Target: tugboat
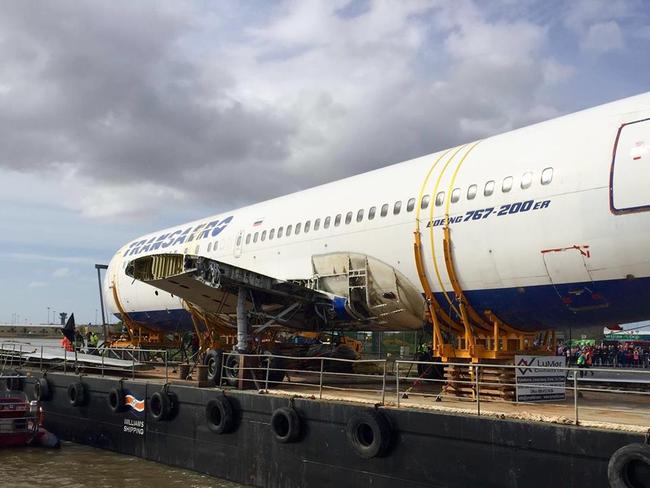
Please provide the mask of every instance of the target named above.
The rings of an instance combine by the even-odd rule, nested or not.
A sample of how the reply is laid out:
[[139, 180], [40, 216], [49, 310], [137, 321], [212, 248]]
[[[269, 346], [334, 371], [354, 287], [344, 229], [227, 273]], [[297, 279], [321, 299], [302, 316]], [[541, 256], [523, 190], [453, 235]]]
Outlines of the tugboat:
[[42, 411], [37, 400], [29, 401], [27, 396], [20, 387], [24, 381], [24, 377], [18, 376], [0, 376], [0, 383], [6, 383], [7, 391], [0, 391], [0, 448], [33, 445], [48, 447], [59, 447], [59, 439], [42, 427]]

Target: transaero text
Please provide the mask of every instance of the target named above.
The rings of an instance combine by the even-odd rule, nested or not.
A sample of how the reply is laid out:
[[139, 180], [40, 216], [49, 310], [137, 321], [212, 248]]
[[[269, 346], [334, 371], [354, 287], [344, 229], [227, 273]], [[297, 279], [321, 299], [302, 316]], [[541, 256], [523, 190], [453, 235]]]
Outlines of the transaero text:
[[208, 238], [209, 237], [215, 237], [222, 232], [234, 218], [230, 216], [220, 220], [215, 220], [184, 228], [179, 228], [175, 230], [154, 236], [144, 240], [135, 241], [129, 244], [129, 245], [123, 256], [132, 256], [140, 254], [144, 252], [168, 248], [168, 247]]

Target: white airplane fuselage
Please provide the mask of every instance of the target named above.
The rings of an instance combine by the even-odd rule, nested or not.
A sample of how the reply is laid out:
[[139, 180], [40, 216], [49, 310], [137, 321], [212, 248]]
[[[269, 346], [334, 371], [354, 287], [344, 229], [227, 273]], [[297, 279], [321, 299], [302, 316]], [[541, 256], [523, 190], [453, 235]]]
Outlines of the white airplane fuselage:
[[179, 298], [126, 276], [125, 267], [132, 259], [163, 252], [199, 255], [282, 280], [308, 280], [314, 276], [313, 256], [332, 253], [357, 253], [370, 256], [395, 268], [420, 292], [424, 291], [414, 259], [414, 231], [419, 227], [422, 240], [422, 257], [427, 279], [439, 303], [447, 310], [456, 302], [443, 251], [443, 228], [448, 215], [455, 271], [469, 303], [478, 310], [490, 310], [509, 324], [528, 330], [568, 326], [581, 327], [650, 319], [650, 151], [650, 94], [643, 94], [475, 142], [139, 237], [123, 246], [110, 261], [105, 284], [105, 296], [113, 313], [117, 313], [110, 286], [115, 285], [123, 308], [135, 319], [166, 329], [192, 326]]

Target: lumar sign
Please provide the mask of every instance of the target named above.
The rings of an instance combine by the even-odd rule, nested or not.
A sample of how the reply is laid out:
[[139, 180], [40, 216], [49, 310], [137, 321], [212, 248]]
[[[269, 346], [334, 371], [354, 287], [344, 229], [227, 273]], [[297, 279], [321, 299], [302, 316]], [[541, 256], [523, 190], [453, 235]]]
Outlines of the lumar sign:
[[533, 402], [538, 401], [561, 400], [565, 400], [565, 383], [566, 377], [565, 366], [566, 364], [564, 356], [533, 356], [515, 355], [516, 375], [516, 393], [518, 402]]

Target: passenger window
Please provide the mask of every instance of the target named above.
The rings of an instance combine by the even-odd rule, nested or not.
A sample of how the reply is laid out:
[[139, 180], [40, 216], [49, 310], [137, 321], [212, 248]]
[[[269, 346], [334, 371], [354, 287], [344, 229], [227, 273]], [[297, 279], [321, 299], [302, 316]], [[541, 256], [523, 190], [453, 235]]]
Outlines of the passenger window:
[[255, 244], [258, 240], [259, 232], [255, 232], [253, 239], [253, 241]]
[[218, 240], [217, 240], [214, 242], [213, 251], [217, 251], [218, 247]]
[[346, 225], [351, 223], [353, 213], [352, 212], [348, 212], [346, 215], [345, 222]]
[[300, 234], [302, 224], [301, 223], [297, 223], [295, 227], [294, 235], [296, 235]]
[[363, 219], [364, 214], [364, 210], [363, 209], [359, 209], [361, 210], [358, 210], [356, 220], [357, 222], [361, 222]]
[[513, 177], [511, 176], [507, 176], [509, 177], [504, 178], [502, 185], [502, 192], [506, 193], [511, 191], [513, 182]]
[[452, 191], [451, 198], [451, 203], [457, 203], [459, 200], [461, 195], [461, 191], [460, 188], [456, 188]]
[[402, 202], [401, 201], [397, 201], [394, 205], [393, 213], [394, 215], [398, 215], [400, 213], [401, 209]]
[[487, 182], [484, 189], [484, 196], [490, 196], [492, 195], [494, 191], [495, 183], [493, 180], [491, 180]]
[[307, 233], [309, 232], [311, 225], [311, 221], [307, 221], [305, 224], [304, 228], [304, 232]]
[[430, 201], [430, 195], [424, 195], [422, 198], [421, 205], [421, 209], [425, 209], [428, 208]]
[[442, 205], [444, 201], [444, 192], [439, 192], [436, 196], [435, 202], [435, 206], [439, 207], [442, 206]]
[[270, 240], [274, 239], [275, 235], [275, 229], [271, 229], [269, 233], [269, 240]]
[[281, 238], [282, 238], [283, 234], [283, 227], [281, 227], [278, 229], [278, 233], [277, 235], [278, 239]]
[[318, 231], [320, 227], [320, 225], [321, 219], [319, 218], [320, 219], [316, 219], [314, 223], [314, 231]]
[[388, 204], [383, 204], [381, 208], [380, 215], [381, 217], [385, 217], [386, 216], [388, 212], [389, 206]]
[[409, 212], [413, 211], [415, 204], [415, 198], [412, 198], [408, 200], [407, 205], [407, 212]]
[[292, 232], [292, 225], [288, 225], [286, 231], [286, 235], [287, 237], [291, 236]]
[[330, 227], [331, 217], [330, 218], [329, 216], [325, 218], [324, 223], [324, 228], [327, 229]]
[[336, 227], [338, 227], [339, 226], [341, 222], [341, 219], [342, 215], [341, 214], [337, 214], [335, 218], [334, 225]]
[[266, 230], [262, 232], [261, 237], [261, 241], [264, 241], [266, 238], [267, 231]]
[[542, 171], [541, 178], [541, 185], [545, 185], [549, 184], [552, 180], [553, 176], [553, 168], [549, 167], [550, 168], [546, 168]]
[[212, 243], [209, 243], [208, 246], [207, 251], [208, 253], [211, 252], [212, 247]]
[[239, 246], [241, 245], [242, 241], [243, 234], [239, 234], [236, 241], [236, 245]]
[[376, 211], [376, 207], [374, 206], [369, 209], [368, 218], [368, 220], [373, 220], [375, 216]]
[[527, 189], [531, 186], [532, 182], [532, 172], [527, 172], [523, 174], [521, 182], [521, 189]]
[[475, 184], [473, 184], [468, 187], [467, 195], [467, 199], [470, 200], [474, 199], [476, 197], [477, 191], [477, 185]]
[[246, 240], [245, 241], [247, 245], [250, 243], [251, 239], [251, 235], [250, 233], [246, 236]]

